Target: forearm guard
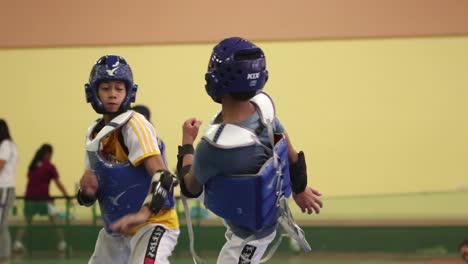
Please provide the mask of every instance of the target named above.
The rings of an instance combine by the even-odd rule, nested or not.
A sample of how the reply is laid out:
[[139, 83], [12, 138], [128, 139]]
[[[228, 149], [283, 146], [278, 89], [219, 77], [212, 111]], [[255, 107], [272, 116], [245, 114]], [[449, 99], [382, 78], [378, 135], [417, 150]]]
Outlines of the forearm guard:
[[190, 154], [194, 155], [194, 150], [193, 145], [189, 144], [184, 144], [186, 145], [180, 146], [178, 147], [177, 162], [177, 177], [179, 181], [180, 185], [181, 192], [185, 197], [190, 198], [196, 198], [200, 196], [201, 192], [196, 194], [191, 194], [186, 187], [184, 179], [185, 175], [189, 173], [191, 168], [191, 165], [189, 165], [183, 166], [183, 159], [185, 155]]
[[182, 146], [178, 146], [177, 163], [177, 170], [178, 172], [181, 171], [183, 164], [183, 158], [185, 155], [192, 154], [193, 156], [194, 152], [194, 149], [192, 144], [186, 144]]
[[290, 178], [291, 179], [292, 191], [296, 194], [298, 194], [304, 191], [307, 185], [307, 168], [305, 158], [303, 151], [298, 152], [298, 159], [295, 163], [291, 163], [289, 166]]
[[88, 207], [92, 206], [95, 202], [96, 201], [96, 197], [94, 196], [89, 196], [83, 193], [81, 189], [79, 189], [77, 195], [77, 200], [80, 205]]
[[151, 187], [150, 191], [143, 203], [143, 206], [148, 206], [152, 213], [156, 214], [161, 210], [163, 206], [168, 194], [172, 188], [174, 180], [174, 176], [170, 172], [166, 170], [160, 170], [155, 173], [152, 178]]

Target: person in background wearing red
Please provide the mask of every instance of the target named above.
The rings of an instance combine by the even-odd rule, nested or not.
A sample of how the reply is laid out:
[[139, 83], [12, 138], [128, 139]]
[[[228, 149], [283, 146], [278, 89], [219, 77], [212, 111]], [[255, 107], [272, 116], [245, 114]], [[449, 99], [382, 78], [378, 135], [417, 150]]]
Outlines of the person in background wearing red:
[[[42, 216], [48, 216], [53, 225], [59, 221], [59, 212], [54, 205], [53, 199], [50, 195], [49, 189], [51, 181], [54, 181], [59, 190], [65, 197], [69, 197], [68, 193], [60, 180], [58, 172], [55, 166], [51, 161], [53, 150], [52, 146], [49, 144], [43, 144], [37, 151], [28, 168], [28, 180], [25, 197], [24, 214], [27, 225], [31, 225], [33, 218], [36, 214]], [[25, 231], [24, 229], [20, 229], [16, 235], [16, 239], [13, 245], [13, 250], [19, 252], [24, 251], [24, 246], [22, 241]], [[58, 241], [57, 249], [60, 251], [64, 251], [67, 245], [64, 238], [63, 230], [59, 228], [57, 229]]]

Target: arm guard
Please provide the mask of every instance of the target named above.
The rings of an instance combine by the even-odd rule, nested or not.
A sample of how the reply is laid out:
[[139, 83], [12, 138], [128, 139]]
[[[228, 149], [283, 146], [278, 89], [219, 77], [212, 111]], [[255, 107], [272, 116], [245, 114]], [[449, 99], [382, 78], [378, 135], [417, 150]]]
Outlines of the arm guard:
[[177, 171], [180, 172], [182, 168], [183, 158], [185, 155], [190, 154], [194, 155], [194, 149], [192, 144], [186, 144], [182, 146], [178, 146], [177, 163]]
[[96, 197], [89, 196], [84, 194], [81, 189], [79, 189], [77, 195], [77, 200], [79, 204], [84, 206], [88, 207], [92, 206], [95, 202], [96, 201]]
[[292, 189], [295, 194], [298, 194], [304, 191], [307, 185], [307, 168], [305, 158], [303, 151], [298, 152], [298, 161], [290, 164], [289, 169], [291, 181]]
[[190, 172], [191, 166], [191, 165], [182, 166], [183, 164], [183, 157], [188, 154], [194, 154], [194, 150], [193, 145], [189, 144], [184, 144], [186, 145], [180, 146], [178, 147], [177, 164], [177, 177], [179, 181], [181, 190], [181, 192], [185, 197], [190, 198], [195, 198], [199, 197], [202, 192], [195, 194], [191, 194], [186, 187], [184, 179], [185, 175]]
[[200, 196], [202, 192], [195, 194], [193, 194], [187, 189], [185, 184], [184, 177], [190, 171], [191, 167], [191, 165], [187, 165], [183, 167], [182, 167], [180, 171], [178, 171], [177, 176], [180, 183], [180, 186], [181, 192], [185, 197], [190, 198], [196, 198]]
[[148, 206], [152, 213], [156, 214], [160, 211], [163, 206], [167, 196], [171, 189], [173, 185], [174, 180], [174, 176], [170, 172], [166, 170], [160, 170], [155, 173], [152, 178], [151, 186], [150, 191], [143, 203], [143, 206]]

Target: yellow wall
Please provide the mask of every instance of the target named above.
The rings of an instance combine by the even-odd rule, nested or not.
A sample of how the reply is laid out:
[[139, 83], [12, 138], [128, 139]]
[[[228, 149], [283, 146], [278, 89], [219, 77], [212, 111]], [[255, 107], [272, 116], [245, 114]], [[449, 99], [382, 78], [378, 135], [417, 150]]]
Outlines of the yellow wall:
[[[279, 116], [297, 147], [305, 151], [309, 169], [309, 182], [314, 184], [326, 195], [337, 195], [446, 190], [468, 183], [468, 37], [442, 38], [348, 40], [259, 43], [266, 51], [270, 77], [265, 90], [275, 98]], [[206, 123], [217, 108], [204, 93], [204, 73], [213, 44], [117, 47], [37, 49], [0, 49], [0, 71], [2, 78], [0, 101], [0, 117], [6, 118], [20, 153], [17, 175], [18, 195], [24, 192], [27, 165], [41, 142], [51, 142], [55, 148], [54, 160], [68, 189], [72, 191], [82, 172], [84, 134], [87, 127], [97, 116], [90, 106], [85, 102], [83, 85], [87, 80], [92, 65], [99, 56], [109, 53], [116, 53], [124, 56], [132, 66], [136, 81], [140, 86], [136, 101], [152, 107], [153, 121], [160, 136], [166, 141], [171, 168], [175, 166], [176, 145], [180, 143], [182, 121], [191, 116], [201, 117]]]

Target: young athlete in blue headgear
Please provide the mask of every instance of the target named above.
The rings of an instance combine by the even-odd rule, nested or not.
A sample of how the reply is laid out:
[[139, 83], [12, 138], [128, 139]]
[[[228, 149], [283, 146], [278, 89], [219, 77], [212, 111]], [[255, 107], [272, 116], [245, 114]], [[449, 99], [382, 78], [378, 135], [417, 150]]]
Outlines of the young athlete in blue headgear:
[[[278, 119], [272, 99], [262, 90], [268, 78], [264, 53], [261, 49], [249, 41], [238, 37], [226, 38], [214, 47], [205, 77], [207, 93], [214, 101], [221, 104], [221, 110], [211, 121], [195, 151], [192, 146], [202, 122], [195, 118], [188, 119], [183, 125], [183, 139], [178, 154], [178, 174], [182, 195], [193, 198], [203, 195], [205, 206], [213, 212], [224, 219], [227, 225], [226, 242], [217, 259], [217, 264], [246, 263], [259, 263], [268, 246], [274, 239], [277, 232], [292, 237], [304, 251], [310, 251], [310, 247], [305, 238], [302, 230], [295, 224], [286, 200], [292, 194], [297, 205], [307, 214], [319, 213], [322, 204], [319, 191], [307, 186], [307, 173], [304, 152], [297, 152], [292, 145], [282, 125]], [[272, 257], [269, 253], [266, 258]]]
[[81, 205], [89, 206], [98, 200], [105, 226], [99, 233], [94, 252], [88, 263], [169, 263], [168, 259], [176, 245], [179, 232], [178, 218], [174, 208], [173, 183], [174, 176], [167, 170], [162, 142], [158, 141], [155, 129], [144, 116], [129, 109], [131, 103], [135, 101], [137, 86], [133, 81], [133, 74], [125, 59], [116, 55], [106, 55], [98, 60], [92, 69], [89, 80], [85, 87], [87, 102], [89, 102], [97, 113], [102, 114], [102, 118], [97, 120], [89, 127], [86, 137], [86, 170], [80, 181], [80, 190], [78, 194], [78, 200]]

